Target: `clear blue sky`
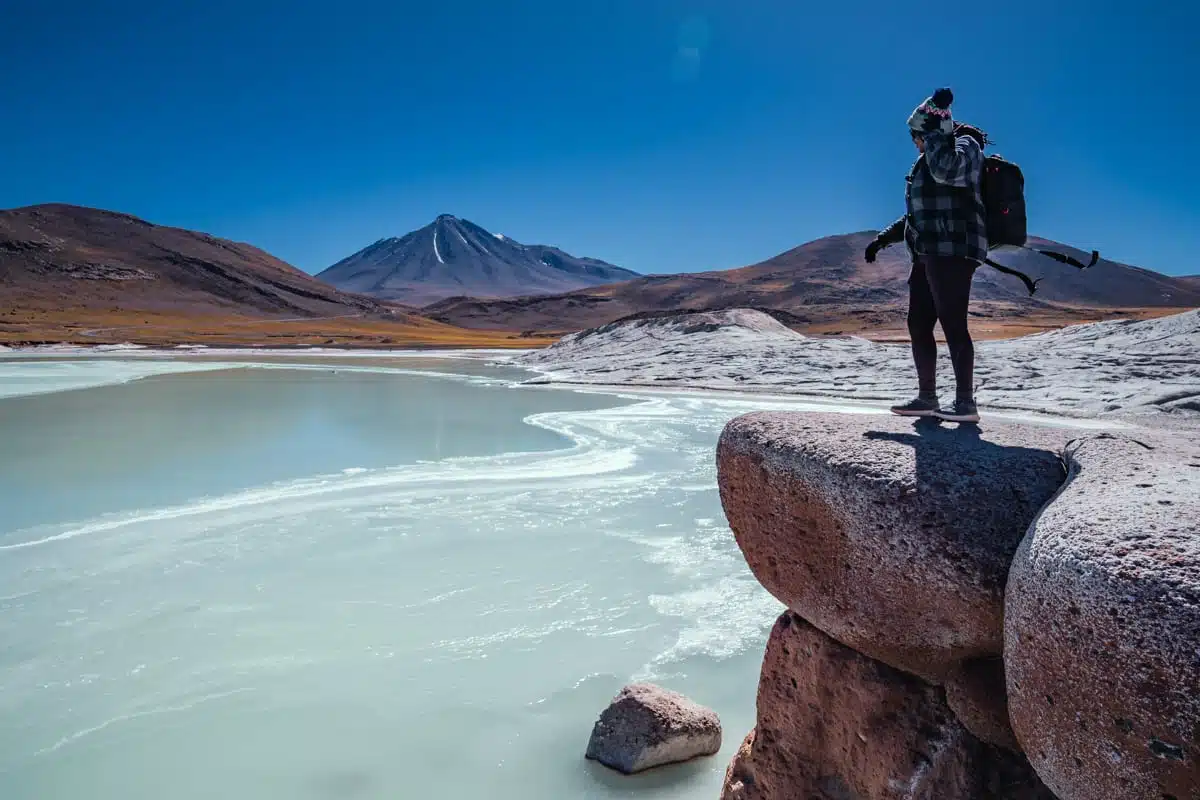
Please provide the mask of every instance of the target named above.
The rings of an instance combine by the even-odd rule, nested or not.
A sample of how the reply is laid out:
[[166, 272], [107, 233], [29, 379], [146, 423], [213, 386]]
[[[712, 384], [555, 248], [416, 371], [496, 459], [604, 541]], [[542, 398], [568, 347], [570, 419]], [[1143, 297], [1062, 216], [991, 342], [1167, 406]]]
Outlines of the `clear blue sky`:
[[648, 273], [726, 268], [758, 261], [818, 236], [881, 227], [902, 213], [904, 177], [914, 155], [904, 124], [909, 111], [938, 84], [956, 89], [955, 115], [990, 130], [1001, 153], [1024, 167], [1032, 232], [1175, 275], [1200, 272], [1200, 101], [1200, 4], [1171, 0], [1144, 2], [807, 2], [803, 0], [460, 0], [456, 2], [81, 2], [5, 2], [0, 60], [0, 208], [55, 201], [109, 208], [258, 245], [312, 272], [384, 236], [402, 234], [448, 212], [524, 241], [550, 243]]

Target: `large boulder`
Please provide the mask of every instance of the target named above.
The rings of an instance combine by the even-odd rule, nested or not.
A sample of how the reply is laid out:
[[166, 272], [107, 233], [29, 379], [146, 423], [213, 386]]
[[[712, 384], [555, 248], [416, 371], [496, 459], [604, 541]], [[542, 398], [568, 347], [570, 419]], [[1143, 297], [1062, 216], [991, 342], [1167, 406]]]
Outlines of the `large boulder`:
[[1017, 800], [1054, 800], [1022, 756], [978, 741], [959, 723], [947, 705], [941, 689], [847, 648], [788, 611], [777, 620], [769, 638], [758, 691], [756, 727], [737, 753], [726, 774], [722, 800]]
[[1033, 765], [1062, 800], [1117, 798], [1133, 800], [1195, 800], [1200, 797], [1200, 438], [1183, 432], [1138, 433], [1138, 437], [1106, 435], [1084, 437], [1068, 446], [1069, 484], [1037, 520], [1013, 562], [1007, 590], [1005, 659], [1012, 726]]
[[721, 499], [730, 525], [754, 575], [777, 599], [838, 641], [894, 667], [940, 683], [958, 672], [964, 661], [1001, 655], [1003, 645], [1003, 593], [1010, 561], [1031, 521], [1066, 477], [1060, 451], [1069, 437], [1063, 429], [988, 422], [981, 427], [943, 425], [880, 414], [809, 414], [761, 411], [731, 420], [720, 437], [717, 458]]
[[722, 731], [717, 714], [682, 695], [646, 682], [624, 687], [596, 722], [587, 747], [586, 756], [627, 775], [659, 766], [714, 754], [720, 750], [722, 739]]

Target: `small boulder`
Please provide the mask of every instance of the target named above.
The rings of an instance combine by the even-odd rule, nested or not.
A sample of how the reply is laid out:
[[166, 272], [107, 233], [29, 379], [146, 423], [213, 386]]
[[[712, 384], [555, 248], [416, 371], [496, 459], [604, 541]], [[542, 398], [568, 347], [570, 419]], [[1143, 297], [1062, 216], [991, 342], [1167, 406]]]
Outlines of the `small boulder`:
[[1090, 435], [1067, 447], [1070, 482], [1033, 525], [1012, 566], [1006, 595], [1004, 656], [1012, 726], [1029, 759], [1049, 787], [1063, 800], [1106, 798], [1197, 800], [1200, 796], [1200, 436], [1183, 431], [1159, 434], [1142, 430], [1133, 435]]
[[1062, 429], [990, 422], [983, 426], [944, 426], [887, 415], [759, 412], [735, 418], [724, 428], [717, 450], [718, 482], [725, 513], [750, 569], [768, 591], [806, 620], [845, 645], [882, 662], [941, 684], [965, 661], [1001, 655], [1003, 648], [1003, 593], [1011, 559], [1038, 510], [1054, 495], [1066, 475], [1059, 452], [1070, 436]]
[[587, 747], [586, 757], [625, 774], [632, 774], [663, 765], [715, 754], [720, 750], [722, 739], [721, 725], [717, 714], [680, 694], [649, 683], [639, 683], [624, 687], [596, 722]]

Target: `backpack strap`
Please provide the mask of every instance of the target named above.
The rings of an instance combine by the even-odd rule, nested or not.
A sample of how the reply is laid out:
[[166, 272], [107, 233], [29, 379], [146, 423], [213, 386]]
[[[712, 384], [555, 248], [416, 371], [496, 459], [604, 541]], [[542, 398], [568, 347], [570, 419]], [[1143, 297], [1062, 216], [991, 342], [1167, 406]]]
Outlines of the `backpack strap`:
[[[1082, 270], [1093, 266], [1099, 261], [1099, 254], [1098, 250], [1093, 250], [1090, 262], [1086, 265], [1066, 254], [1060, 253], [1054, 251], [1031, 248], [1024, 248], [1051, 258], [1062, 263], [1070, 265]], [[1017, 277], [1024, 283], [1031, 297], [1035, 292], [1037, 285], [1042, 279], [1035, 280], [1021, 272], [998, 263], [989, 258], [985, 258], [984, 263], [1000, 271]]]
[[1020, 279], [1025, 285], [1031, 297], [1035, 293], [1037, 285], [1042, 279], [1034, 280], [1024, 273], [998, 263], [989, 258], [985, 258], [984, 263], [1004, 273], [1012, 275]]
[[1046, 250], [1034, 249], [1034, 251], [1068, 265], [1073, 266], [1079, 269], [1086, 269], [1095, 265], [1099, 259], [1099, 254], [1097, 250], [1093, 250], [1090, 262], [1086, 265], [1068, 255], [1052, 251]]

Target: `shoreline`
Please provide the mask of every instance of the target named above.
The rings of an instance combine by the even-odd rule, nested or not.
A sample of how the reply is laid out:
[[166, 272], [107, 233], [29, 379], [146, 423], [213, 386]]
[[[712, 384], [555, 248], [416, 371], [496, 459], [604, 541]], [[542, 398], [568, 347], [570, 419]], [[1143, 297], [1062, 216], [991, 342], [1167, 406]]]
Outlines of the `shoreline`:
[[[41, 358], [53, 361], [76, 359], [103, 361], [127, 358], [138, 360], [190, 360], [196, 357], [245, 357], [260, 354], [267, 358], [318, 358], [351, 362], [368, 359], [443, 359], [485, 363], [492, 366], [517, 370], [531, 375], [527, 379], [510, 381], [512, 388], [565, 391], [612, 396], [637, 401], [658, 397], [693, 397], [699, 400], [744, 404], [749, 406], [804, 407], [796, 410], [844, 413], [886, 414], [894, 396], [854, 396], [849, 394], [781, 391], [776, 387], [756, 386], [717, 386], [698, 381], [667, 385], [650, 381], [604, 382], [575, 379], [560, 371], [540, 365], [520, 363], [517, 352], [493, 349], [395, 350], [372, 350], [312, 347], [308, 348], [201, 348], [162, 349], [135, 345], [129, 346], [96, 345], [84, 348], [66, 347], [49, 352], [21, 351], [25, 358], [7, 359], [11, 364]], [[1032, 407], [982, 404], [986, 419], [1059, 427], [1098, 430], [1125, 430], [1140, 427], [1145, 420], [1123, 417], [1102, 417], [1065, 410], [1054, 415]], [[96, 388], [112, 384], [100, 383], [90, 386], [71, 387], [11, 396], [19, 397]], [[235, 362], [236, 368], [255, 368], [254, 361]], [[136, 382], [158, 374], [131, 377], [119, 383]], [[0, 351], [0, 364], [5, 363], [5, 356], [17, 351]], [[267, 362], [260, 367], [267, 370], [276, 366]], [[440, 372], [427, 371], [432, 378]]]
[[[425, 317], [410, 321], [386, 320], [382, 327], [358, 314], [321, 318], [196, 318], [191, 325], [180, 325], [180, 319], [149, 311], [136, 313], [142, 324], [105, 325], [113, 319], [72, 316], [69, 321], [52, 321], [59, 312], [42, 312], [52, 319], [0, 322], [0, 352], [43, 347], [93, 347], [136, 346], [170, 349], [200, 347], [287, 350], [321, 347], [342, 350], [425, 350], [490, 349], [519, 351], [544, 349], [581, 330], [562, 329], [478, 328], [448, 326]], [[976, 341], [1005, 341], [1102, 321], [1154, 319], [1195, 310], [1191, 306], [1117, 307], [1064, 306], [1060, 315], [1020, 315], [1013, 317], [982, 314], [973, 319], [972, 334]], [[851, 315], [792, 328], [798, 334], [817, 339], [861, 338], [880, 344], [902, 344], [908, 341], [901, 312], [893, 320], [863, 326]], [[649, 314], [640, 319], [662, 319], [706, 311], [680, 309]], [[323, 327], [295, 330], [296, 324], [332, 323]], [[630, 320], [618, 319], [598, 327], [605, 327]]]
[[129, 342], [108, 344], [102, 343], [45, 342], [36, 344], [0, 344], [0, 358], [9, 353], [25, 353], [55, 349], [105, 352], [138, 351], [152, 351], [167, 354], [187, 352], [245, 351], [299, 352], [324, 351], [347, 353], [371, 352], [391, 355], [408, 352], [479, 352], [520, 353], [538, 350], [545, 347], [525, 347], [499, 348], [492, 346], [473, 346], [429, 344], [383, 345], [376, 344], [357, 346], [309, 344], [239, 344], [235, 343], [216, 345], [183, 344], [167, 345], [146, 345]]
[[[680, 328], [683, 316], [642, 320], [566, 336], [551, 348], [532, 346], [520, 348], [437, 344], [357, 346], [334, 344], [185, 344], [166, 347], [133, 343], [72, 345], [56, 344], [0, 349], [0, 362], [131, 361], [185, 360], [202, 363], [223, 357], [250, 367], [254, 358], [285, 365], [311, 360], [324, 362], [461, 361], [518, 371], [529, 377], [513, 380], [514, 386], [637, 396], [655, 395], [692, 396], [735, 403], [815, 406], [815, 410], [860, 410], [864, 413], [882, 413], [910, 390], [911, 365], [906, 344], [875, 342], [859, 336], [819, 337], [800, 335], [758, 312], [735, 310], [695, 316], [705, 323], [697, 330]], [[980, 342], [975, 386], [984, 417], [1037, 424], [1109, 429], [1200, 427], [1200, 419], [1187, 398], [1195, 394], [1178, 364], [1179, 348], [1191, 340], [1195, 311], [1151, 321], [1116, 320], [1074, 326], [1007, 340]], [[1167, 350], [1148, 351], [1144, 346], [1152, 328], [1174, 342]]]
[[[889, 404], [896, 401], [894, 397], [865, 398], [848, 396], [774, 392], [765, 389], [712, 387], [700, 385], [670, 387], [639, 383], [609, 384], [562, 381], [524, 382], [522, 388], [552, 388], [606, 394], [618, 392], [630, 396], [648, 396], [661, 395], [684, 396], [691, 395], [703, 399], [723, 400], [747, 403], [762, 401], [783, 405], [810, 405], [821, 407], [811, 410], [842, 413], [889, 414]], [[1128, 418], [1104, 418], [1080, 414], [1050, 414], [1030, 408], [982, 404], [981, 411], [985, 416], [984, 423], [989, 419], [1049, 426], [1101, 430], [1129, 430], [1140, 426], [1136, 420]]]
[[535, 351], [542, 348], [523, 348], [468, 347], [441, 345], [362, 347], [347, 347], [332, 345], [174, 345], [169, 347], [131, 343], [111, 344], [60, 344], [56, 343], [17, 347], [0, 345], [0, 360], [16, 355], [25, 356], [73, 356], [86, 358], [109, 355], [184, 357], [188, 355], [214, 355], [268, 353], [274, 355], [315, 355], [394, 358], [407, 357], [438, 357], [483, 360], [492, 355], [516, 355]]

